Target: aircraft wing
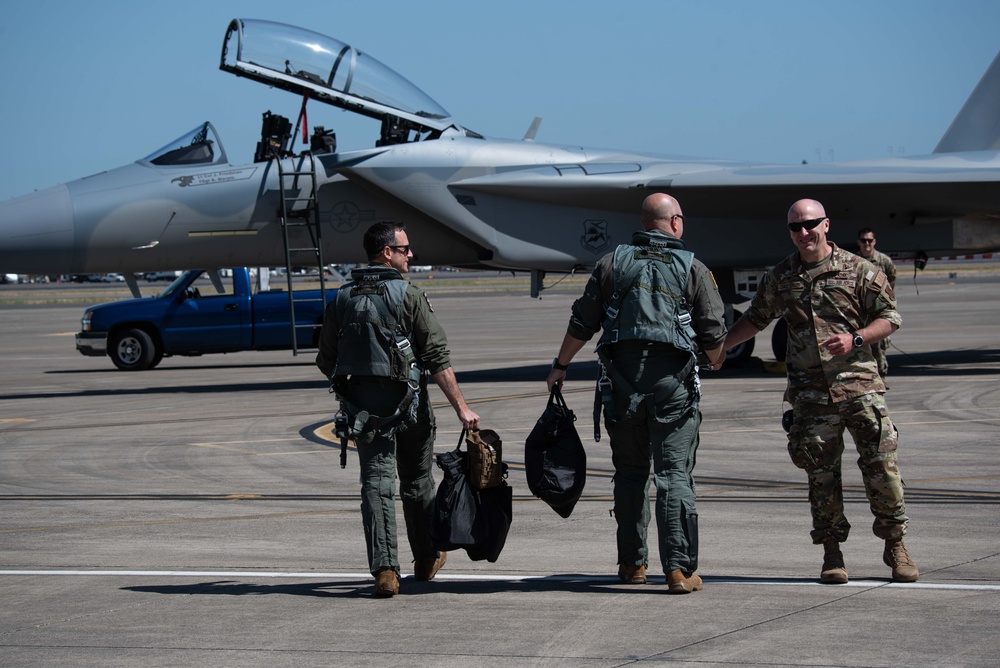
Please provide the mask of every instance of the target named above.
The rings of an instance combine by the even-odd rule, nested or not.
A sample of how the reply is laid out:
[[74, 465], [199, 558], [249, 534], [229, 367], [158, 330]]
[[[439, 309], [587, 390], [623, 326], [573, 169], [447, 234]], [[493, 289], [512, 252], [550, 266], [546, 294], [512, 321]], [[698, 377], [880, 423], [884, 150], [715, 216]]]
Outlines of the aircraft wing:
[[693, 218], [732, 217], [766, 219], [782, 218], [790, 201], [807, 195], [823, 201], [831, 215], [869, 210], [873, 205], [886, 214], [917, 216], [1000, 215], [1000, 202], [995, 195], [1000, 178], [1000, 151], [981, 151], [864, 162], [792, 166], [694, 161], [636, 161], [555, 165], [511, 170], [452, 182], [452, 190], [485, 193], [501, 197], [608, 210], [635, 212], [637, 199], [654, 192], [667, 192], [678, 197]]

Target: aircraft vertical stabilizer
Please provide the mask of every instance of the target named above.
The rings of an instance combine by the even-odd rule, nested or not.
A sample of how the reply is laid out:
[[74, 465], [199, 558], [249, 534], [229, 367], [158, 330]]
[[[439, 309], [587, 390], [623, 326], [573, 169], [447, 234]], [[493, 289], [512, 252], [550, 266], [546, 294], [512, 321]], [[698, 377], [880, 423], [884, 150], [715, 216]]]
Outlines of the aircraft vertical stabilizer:
[[1000, 52], [996, 57], [935, 149], [933, 153], [946, 153], [987, 150], [1000, 150]]

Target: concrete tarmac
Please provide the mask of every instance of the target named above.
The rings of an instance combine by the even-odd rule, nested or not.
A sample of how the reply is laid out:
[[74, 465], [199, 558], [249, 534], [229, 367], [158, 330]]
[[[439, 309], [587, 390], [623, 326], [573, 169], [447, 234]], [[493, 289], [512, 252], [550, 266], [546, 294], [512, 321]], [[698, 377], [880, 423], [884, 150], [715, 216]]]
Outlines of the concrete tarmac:
[[[524, 293], [433, 283], [432, 302], [447, 331], [461, 388], [484, 423], [501, 434], [515, 498], [513, 525], [498, 562], [475, 562], [455, 551], [433, 583], [403, 578], [399, 597], [374, 599], [361, 528], [356, 455], [340, 470], [338, 446], [327, 439], [334, 401], [308, 353], [273, 352], [165, 359], [155, 371], [118, 372], [108, 359], [84, 358], [73, 347], [83, 306], [54, 304], [0, 306], [0, 666], [568, 666], [605, 667], [638, 664], [812, 666], [994, 666], [1000, 653], [1000, 458], [997, 451], [1000, 420], [1000, 275], [961, 272], [920, 278], [919, 290], [902, 274], [897, 291], [905, 325], [891, 339], [889, 408], [901, 432], [900, 456], [911, 526], [906, 542], [922, 573], [918, 584], [891, 584], [852, 454], [844, 456], [849, 516], [855, 528], [843, 549], [851, 579], [847, 585], [818, 585], [822, 548], [812, 545], [804, 474], [790, 463], [780, 422], [784, 375], [767, 372], [760, 360], [772, 360], [767, 334], [758, 337], [756, 363], [703, 375], [703, 426], [697, 467], [702, 591], [686, 596], [666, 596], [651, 525], [651, 582], [639, 587], [617, 581], [609, 442], [592, 441], [593, 346], [587, 346], [572, 366], [565, 393], [590, 459], [585, 497], [565, 520], [529, 493], [523, 474], [523, 442], [547, 401], [543, 380], [565, 330], [569, 307], [583, 283], [562, 284], [535, 301]], [[455, 447], [461, 426], [435, 387], [439, 453]], [[413, 572], [405, 539], [399, 546], [405, 576]]]

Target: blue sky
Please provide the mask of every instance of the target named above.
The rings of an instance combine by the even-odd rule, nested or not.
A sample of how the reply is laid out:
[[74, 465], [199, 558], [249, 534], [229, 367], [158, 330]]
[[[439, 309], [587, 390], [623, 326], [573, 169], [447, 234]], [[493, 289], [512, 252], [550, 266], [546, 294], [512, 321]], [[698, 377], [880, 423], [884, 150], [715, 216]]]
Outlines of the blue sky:
[[[0, 116], [4, 133], [0, 172], [0, 200], [133, 162], [206, 120], [213, 122], [233, 164], [251, 161], [264, 110], [296, 118], [299, 99], [218, 70], [222, 41], [229, 21], [234, 17], [266, 19], [306, 27], [351, 44], [401, 73], [437, 100], [461, 124], [488, 136], [521, 138], [535, 116], [543, 117], [538, 142], [766, 162], [843, 161], [930, 153], [1000, 48], [1000, 3], [993, 0], [684, 1], [674, 0], [510, 0], [500, 3], [436, 0], [414, 2], [345, 0], [152, 2], [36, 0], [9, 5], [0, 16]], [[373, 147], [378, 125], [312, 102], [308, 121], [336, 130], [341, 150]]]

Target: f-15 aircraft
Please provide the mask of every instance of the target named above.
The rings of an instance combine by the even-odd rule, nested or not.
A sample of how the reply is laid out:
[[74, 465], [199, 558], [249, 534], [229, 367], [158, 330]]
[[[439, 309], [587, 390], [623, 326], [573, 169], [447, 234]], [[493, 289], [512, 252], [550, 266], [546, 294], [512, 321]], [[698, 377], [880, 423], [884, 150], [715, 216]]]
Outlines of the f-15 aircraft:
[[[684, 240], [713, 271], [727, 303], [738, 303], [753, 294], [757, 277], [792, 250], [782, 221], [789, 204], [802, 196], [821, 199], [834, 222], [830, 239], [849, 248], [859, 227], [877, 228], [880, 247], [900, 259], [1000, 250], [1000, 59], [998, 55], [932, 154], [849, 163], [782, 165], [696, 159], [534, 142], [538, 118], [521, 140], [495, 139], [463, 127], [444, 108], [403, 77], [362, 51], [316, 32], [272, 22], [236, 18], [227, 26], [220, 69], [300, 96], [302, 105], [296, 129], [283, 117], [266, 112], [254, 163], [231, 165], [214, 126], [207, 122], [132, 164], [0, 203], [0, 268], [7, 272], [43, 274], [147, 271], [242, 266], [359, 262], [362, 235], [371, 222], [399, 220], [411, 228], [420, 264], [531, 271], [533, 295], [543, 289], [545, 273], [586, 270], [615, 245], [628, 240], [636, 228], [641, 201], [654, 191], [676, 195], [690, 217]], [[372, 148], [338, 152], [334, 131], [315, 126], [307, 148], [295, 154], [287, 145], [305, 125], [305, 107], [312, 100], [381, 121], [381, 131]]]

